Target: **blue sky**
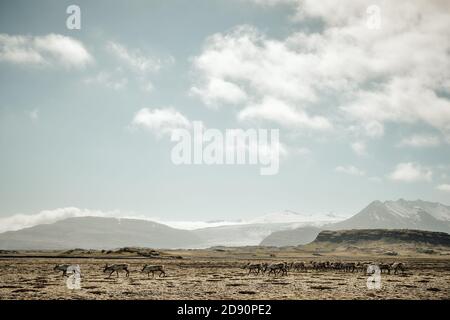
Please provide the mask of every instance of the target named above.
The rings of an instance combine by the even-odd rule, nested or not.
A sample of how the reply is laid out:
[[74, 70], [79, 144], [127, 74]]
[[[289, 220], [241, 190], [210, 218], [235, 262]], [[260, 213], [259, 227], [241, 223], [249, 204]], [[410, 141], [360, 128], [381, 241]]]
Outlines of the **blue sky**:
[[[29, 214], [69, 207], [108, 212], [113, 210], [169, 220], [205, 220], [249, 218], [284, 209], [312, 213], [335, 212], [346, 215], [354, 214], [372, 201], [402, 198], [430, 200], [450, 204], [450, 42], [450, 9], [446, 1], [414, 1], [404, 4], [388, 1], [347, 1], [344, 6], [328, 0], [319, 6], [312, 1], [282, 0], [173, 1], [78, 1], [81, 11], [81, 30], [68, 30], [66, 9], [72, 1], [0, 1], [0, 216], [5, 217], [20, 213]], [[180, 119], [203, 122], [208, 128], [278, 128], [284, 150], [278, 175], [260, 176], [258, 166], [175, 166], [169, 158], [173, 144], [164, 132], [180, 125]], [[369, 27], [367, 7], [378, 5], [381, 20], [378, 28]], [[150, 115], [143, 124], [136, 119], [142, 109]], [[164, 119], [155, 117], [157, 109]]]

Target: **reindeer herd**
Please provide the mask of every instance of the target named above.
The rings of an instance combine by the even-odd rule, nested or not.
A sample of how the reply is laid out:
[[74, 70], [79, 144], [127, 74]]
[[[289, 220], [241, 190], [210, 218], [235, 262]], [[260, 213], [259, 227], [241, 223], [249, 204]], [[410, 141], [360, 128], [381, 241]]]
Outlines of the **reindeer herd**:
[[[114, 264], [110, 265], [106, 264], [102, 271], [105, 273], [109, 273], [108, 279], [112, 276], [115, 272], [118, 278], [119, 276], [119, 272], [125, 272], [125, 277], [129, 277], [130, 272], [128, 264]], [[152, 278], [154, 278], [155, 272], [159, 272], [159, 277], [166, 276], [165, 269], [163, 265], [153, 265], [145, 264], [140, 272], [148, 274], [147, 275], [148, 278], [151, 272], [152, 274]], [[68, 270], [71, 265], [67, 264], [57, 264], [53, 270], [62, 272], [63, 277], [67, 276]]]
[[280, 276], [288, 275], [288, 271], [303, 272], [308, 272], [308, 270], [317, 271], [326, 271], [331, 270], [345, 272], [363, 272], [368, 273], [368, 266], [377, 266], [382, 274], [384, 272], [390, 274], [392, 270], [394, 274], [404, 273], [406, 269], [406, 265], [402, 262], [386, 263], [362, 262], [332, 262], [328, 261], [322, 262], [311, 261], [309, 262], [293, 262], [289, 263], [285, 262], [279, 263], [249, 263], [242, 268], [244, 269], [248, 269], [248, 274], [255, 274], [282, 275]]
[[[406, 265], [402, 262], [386, 263], [362, 262], [333, 262], [327, 261], [323, 262], [311, 261], [309, 262], [293, 262], [289, 263], [285, 262], [277, 263], [248, 263], [241, 268], [248, 270], [248, 275], [253, 274], [257, 275], [262, 274], [287, 276], [290, 271], [298, 272], [319, 271], [324, 271], [357, 272], [363, 272], [367, 273], [374, 270], [373, 265], [379, 268], [380, 273], [386, 273], [391, 274], [391, 270], [395, 274], [404, 273], [406, 269]], [[130, 272], [129, 265], [125, 264], [114, 264], [110, 265], [106, 264], [103, 269], [103, 273], [109, 273], [108, 279], [115, 273], [118, 278], [120, 272], [125, 272], [125, 277], [129, 277]], [[140, 272], [146, 274], [148, 278], [152, 273], [152, 279], [157, 272], [159, 277], [165, 277], [166, 273], [164, 265], [155, 265], [145, 264]], [[68, 271], [71, 265], [67, 264], [59, 264], [54, 267], [54, 271], [62, 272], [63, 277], [67, 276]]]

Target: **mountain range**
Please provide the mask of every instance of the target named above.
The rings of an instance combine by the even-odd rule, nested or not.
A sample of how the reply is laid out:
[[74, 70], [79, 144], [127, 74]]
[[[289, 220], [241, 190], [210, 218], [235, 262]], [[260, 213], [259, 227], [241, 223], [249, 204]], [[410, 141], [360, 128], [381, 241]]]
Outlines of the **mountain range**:
[[[439, 203], [429, 202], [420, 200], [411, 201], [400, 199], [396, 201], [374, 201], [354, 216], [339, 222], [324, 225], [315, 230], [306, 230], [303, 228], [297, 228], [293, 230], [280, 231], [269, 236], [261, 241], [261, 245], [274, 246], [285, 246], [306, 244], [311, 237], [318, 234], [321, 230], [338, 230], [361, 229], [410, 229], [443, 232], [450, 233], [450, 207]], [[307, 231], [309, 236], [305, 237]]]
[[343, 221], [325, 226], [325, 228], [334, 230], [345, 229], [374, 229], [378, 228], [393, 229], [415, 229], [431, 231], [435, 231], [450, 232], [450, 207], [437, 203], [423, 201], [419, 200], [415, 201], [409, 201], [402, 199], [395, 201], [374, 201], [357, 214]]
[[412, 229], [443, 232], [450, 233], [450, 207], [443, 204], [418, 200], [410, 201], [400, 199], [396, 201], [374, 201], [354, 216], [344, 220], [332, 214], [318, 216], [302, 214], [287, 210], [270, 214], [250, 220], [237, 222], [230, 225], [229, 223], [191, 230], [184, 230], [147, 220], [98, 217], [79, 217], [69, 218], [49, 224], [43, 224], [19, 230], [0, 233], [0, 249], [69, 249], [73, 248], [102, 249], [132, 246], [159, 248], [204, 248], [214, 246], [243, 246], [247, 245], [288, 246], [305, 244], [314, 240], [321, 230], [370, 229]]
[[75, 248], [100, 249], [117, 248], [131, 246], [161, 248], [187, 248], [196, 247], [202, 245], [202, 240], [190, 231], [177, 229], [158, 223], [144, 220], [97, 217], [78, 217], [69, 218], [50, 224], [44, 224], [16, 231], [9, 231], [0, 234], [0, 249], [9, 249], [35, 250], [44, 249], [71, 249]]

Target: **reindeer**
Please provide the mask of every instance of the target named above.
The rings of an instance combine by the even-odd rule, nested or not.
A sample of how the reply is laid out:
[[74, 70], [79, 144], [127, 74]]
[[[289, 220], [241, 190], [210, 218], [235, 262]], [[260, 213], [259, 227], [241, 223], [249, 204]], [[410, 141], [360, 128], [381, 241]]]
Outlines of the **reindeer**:
[[351, 262], [353, 263], [346, 263], [342, 264], [342, 267], [345, 272], [352, 272], [352, 274], [355, 270], [355, 263]]
[[248, 274], [249, 276], [252, 272], [258, 275], [263, 269], [263, 265], [259, 263], [249, 263], [243, 267], [243, 269], [247, 269], [249, 270]]
[[297, 271], [305, 271], [307, 270], [306, 266], [304, 262], [293, 262], [291, 266], [292, 270]]
[[389, 275], [391, 271], [391, 266], [390, 264], [382, 263], [378, 265], [380, 269], [380, 271], [382, 274], [384, 269]]
[[266, 270], [270, 271], [268, 272], [269, 276], [272, 272], [275, 276], [276, 275], [281, 272], [281, 275], [287, 275], [288, 270], [287, 265], [287, 263], [283, 262], [284, 263], [280, 263], [272, 264], [268, 265], [266, 269]]
[[394, 274], [397, 274], [398, 271], [401, 271], [403, 275], [404, 274], [406, 267], [405, 269], [405, 264], [400, 262], [397, 262], [393, 263], [390, 267], [393, 271], [394, 269]]
[[333, 262], [330, 264], [330, 268], [334, 270], [338, 270], [336, 271], [342, 270], [342, 265], [344, 265], [340, 262]]
[[287, 276], [288, 274], [288, 270], [289, 272], [290, 268], [287, 262], [283, 262], [283, 266], [280, 270], [282, 274], [282, 276], [285, 275]]
[[261, 271], [264, 275], [267, 270], [269, 265], [269, 264], [265, 262], [261, 264]]
[[166, 275], [165, 270], [163, 265], [151, 265], [145, 264], [141, 272], [146, 273], [148, 273], [147, 274], [149, 278], [150, 271], [152, 274], [152, 278], [154, 278], [154, 274], [155, 272], [159, 272], [159, 277], [163, 276], [165, 277]]
[[323, 271], [325, 270], [327, 266], [325, 262], [312, 262], [313, 268], [314, 270], [319, 271]]
[[129, 265], [127, 264], [116, 264], [110, 265], [106, 264], [103, 271], [105, 273], [109, 271], [110, 273], [108, 277], [109, 279], [113, 273], [116, 272], [117, 276], [118, 278], [119, 276], [119, 271], [125, 271], [126, 273], [126, 277], [129, 277], [129, 271], [128, 269]]
[[62, 271], [62, 277], [68, 276], [67, 275], [67, 271], [70, 266], [69, 264], [58, 264], [52, 269], [55, 271]]
[[307, 269], [314, 270], [314, 264], [311, 260], [309, 263], [304, 263], [304, 269], [306, 273], [309, 270]]
[[356, 272], [364, 272], [371, 263], [367, 262], [357, 262], [355, 266], [355, 268]]

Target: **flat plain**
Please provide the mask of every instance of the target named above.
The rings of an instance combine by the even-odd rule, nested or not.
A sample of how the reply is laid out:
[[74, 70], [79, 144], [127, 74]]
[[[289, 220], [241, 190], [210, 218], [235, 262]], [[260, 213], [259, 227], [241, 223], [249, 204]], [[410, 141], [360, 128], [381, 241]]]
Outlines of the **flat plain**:
[[[17, 252], [0, 255], [0, 299], [173, 299], [350, 299], [450, 299], [450, 256], [446, 254], [404, 254], [400, 256], [391, 256], [363, 253], [353, 253], [348, 250], [318, 254], [309, 250], [296, 248], [277, 249], [252, 247], [240, 248], [193, 250], [169, 250], [161, 252], [155, 257], [145, 257], [129, 252], [112, 252], [108, 254], [96, 251], [46, 252]], [[242, 267], [248, 263], [300, 262], [325, 261], [391, 263], [401, 261], [408, 267], [404, 273], [393, 274], [381, 273], [381, 289], [368, 289], [366, 283], [368, 276], [363, 271], [347, 272], [340, 270], [317, 270], [297, 271], [289, 270], [287, 276], [250, 273]], [[69, 289], [66, 284], [67, 277], [63, 277], [61, 273], [53, 270], [54, 266], [62, 263], [79, 265], [81, 270], [81, 289]], [[110, 277], [102, 271], [106, 263], [129, 263], [130, 276], [125, 278], [125, 273], [114, 274]], [[149, 276], [140, 272], [145, 264], [164, 265], [167, 273], [166, 277]]]

